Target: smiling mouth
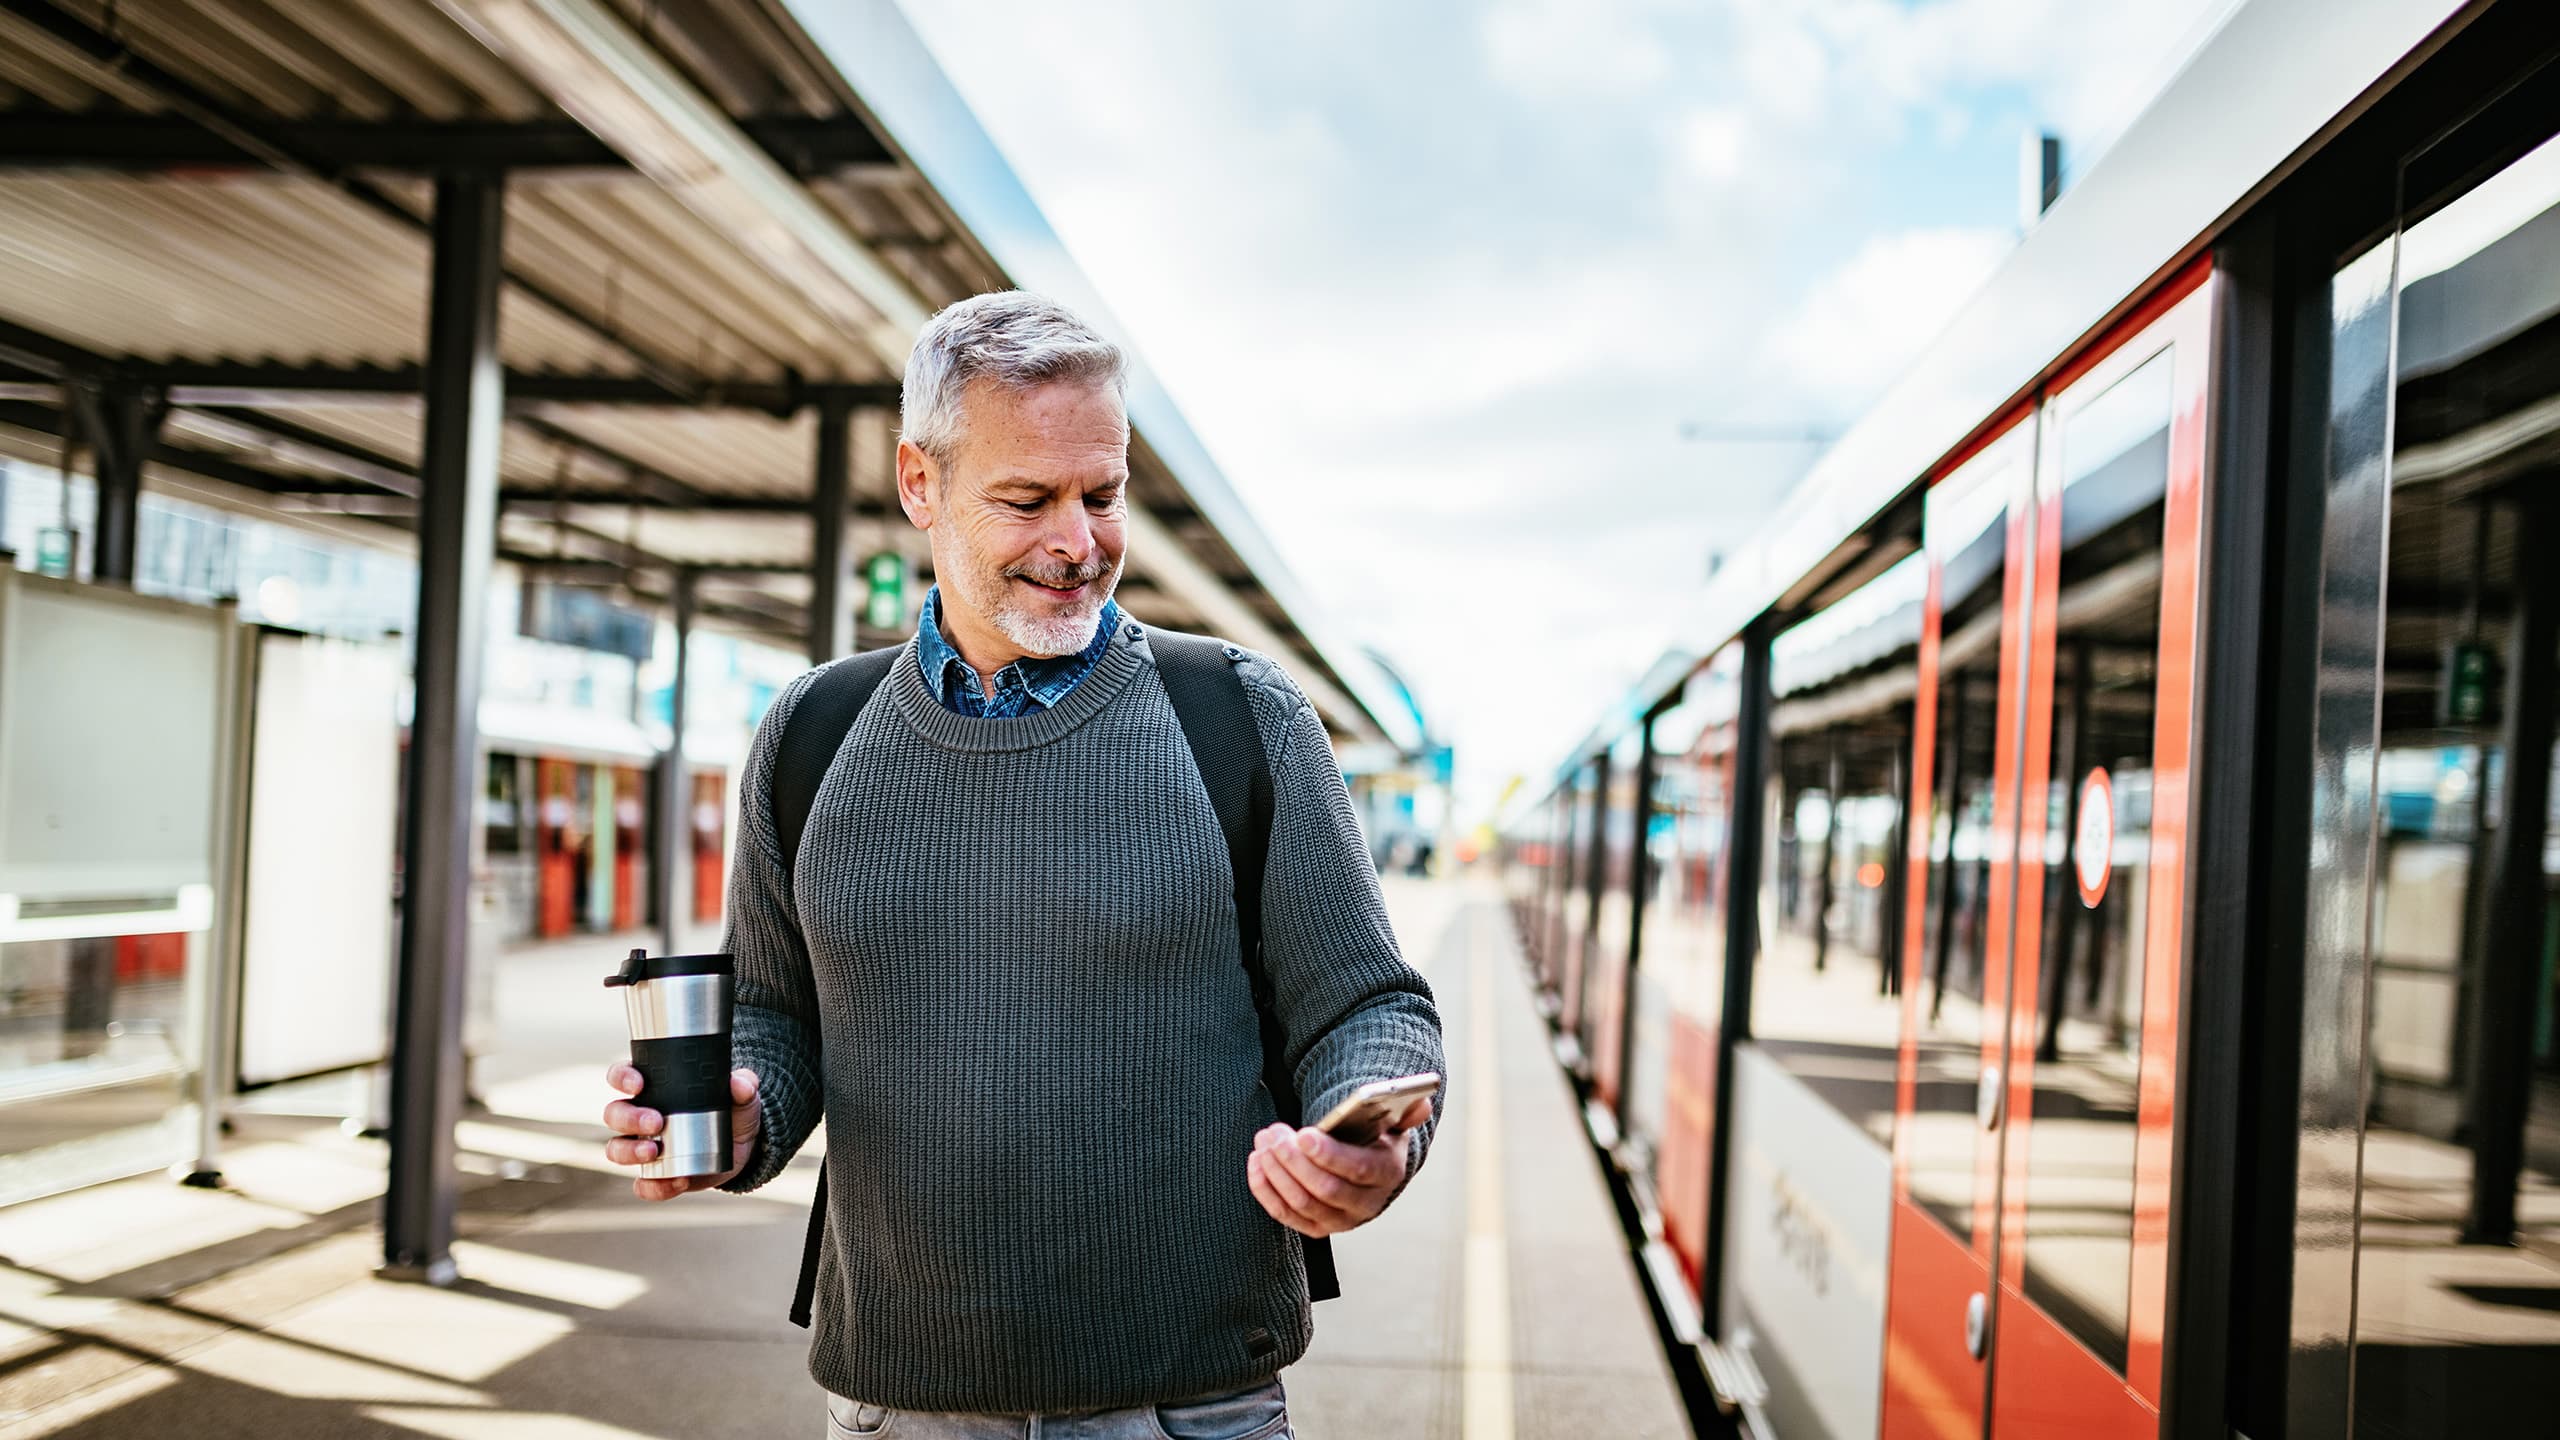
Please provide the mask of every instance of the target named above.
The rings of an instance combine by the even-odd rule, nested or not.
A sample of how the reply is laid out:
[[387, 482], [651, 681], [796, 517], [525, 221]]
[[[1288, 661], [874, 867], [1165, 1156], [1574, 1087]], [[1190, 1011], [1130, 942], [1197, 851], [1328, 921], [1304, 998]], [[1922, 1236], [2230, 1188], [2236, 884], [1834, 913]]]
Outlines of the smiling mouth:
[[1056, 587], [1026, 577], [1018, 576], [1015, 578], [1042, 595], [1059, 600], [1071, 600], [1080, 596], [1091, 582], [1081, 582], [1069, 587]]

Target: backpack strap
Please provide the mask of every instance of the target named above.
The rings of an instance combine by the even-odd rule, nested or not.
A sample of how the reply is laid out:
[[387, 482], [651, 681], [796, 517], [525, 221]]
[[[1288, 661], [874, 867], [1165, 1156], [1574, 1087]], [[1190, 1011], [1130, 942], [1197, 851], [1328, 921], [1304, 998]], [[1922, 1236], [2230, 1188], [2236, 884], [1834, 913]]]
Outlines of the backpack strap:
[[[1241, 954], [1258, 1016], [1264, 1056], [1263, 1078], [1281, 1121], [1294, 1126], [1304, 1123], [1303, 1106], [1285, 1057], [1286, 1037], [1276, 1008], [1263, 954], [1261, 894], [1274, 811], [1273, 781], [1248, 693], [1234, 666], [1245, 657], [1239, 648], [1205, 637], [1151, 628], [1150, 640], [1159, 676], [1221, 825], [1230, 859]], [[1303, 1239], [1310, 1298], [1333, 1299], [1340, 1291], [1329, 1240]]]
[[[777, 746], [771, 796], [786, 887], [796, 871], [797, 852], [818, 790], [851, 728], [905, 649], [903, 645], [867, 651], [828, 668], [809, 684], [787, 720]], [[793, 1324], [809, 1327], [820, 1255], [826, 1228], [827, 1188], [822, 1160], [791, 1311]]]

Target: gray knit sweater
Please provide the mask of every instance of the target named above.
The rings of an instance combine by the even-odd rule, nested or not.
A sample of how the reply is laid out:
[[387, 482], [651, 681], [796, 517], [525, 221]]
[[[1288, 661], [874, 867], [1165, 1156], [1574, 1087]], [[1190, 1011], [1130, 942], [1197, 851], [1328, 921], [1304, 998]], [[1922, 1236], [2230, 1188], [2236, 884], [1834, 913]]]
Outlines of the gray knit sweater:
[[[1127, 621], [1090, 673], [1051, 711], [995, 721], [953, 715], [926, 688], [911, 654], [893, 667], [819, 786], [792, 877], [783, 876], [770, 801], [778, 736], [810, 679], [789, 686], [761, 723], [742, 779], [726, 947], [737, 958], [736, 1062], [761, 1076], [764, 1136], [730, 1190], [749, 1191], [771, 1180], [825, 1117], [830, 1208], [809, 1367], [829, 1392], [896, 1408], [1026, 1413], [1143, 1404], [1245, 1388], [1297, 1360], [1312, 1336], [1301, 1243], [1260, 1209], [1245, 1183], [1253, 1133], [1273, 1119], [1251, 991], [1241, 961], [1224, 839], [1138, 624]], [[1263, 898], [1266, 959], [1299, 1090], [1312, 1116], [1366, 1081], [1447, 1067], [1429, 986], [1402, 960], [1324, 728], [1304, 697], [1274, 663], [1248, 652], [1240, 664], [1274, 776], [1275, 812]]]

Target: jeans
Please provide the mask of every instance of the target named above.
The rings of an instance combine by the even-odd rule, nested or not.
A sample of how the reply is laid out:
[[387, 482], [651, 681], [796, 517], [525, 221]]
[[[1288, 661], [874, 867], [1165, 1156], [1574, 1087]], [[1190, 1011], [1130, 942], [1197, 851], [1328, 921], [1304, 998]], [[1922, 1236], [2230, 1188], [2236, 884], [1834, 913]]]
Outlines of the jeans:
[[1276, 1380], [1226, 1396], [1170, 1404], [1048, 1415], [1015, 1415], [901, 1411], [830, 1395], [828, 1440], [1293, 1440], [1282, 1384]]

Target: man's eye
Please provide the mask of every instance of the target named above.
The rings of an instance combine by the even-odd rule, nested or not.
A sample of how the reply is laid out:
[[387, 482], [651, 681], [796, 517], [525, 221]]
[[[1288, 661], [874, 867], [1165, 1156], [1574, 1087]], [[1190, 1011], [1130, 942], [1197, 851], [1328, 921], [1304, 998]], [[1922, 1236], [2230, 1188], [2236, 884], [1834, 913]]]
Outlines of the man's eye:
[[1020, 514], [1035, 514], [1045, 508], [1044, 502], [1015, 500], [1004, 502], [1011, 508]]
[[1099, 511], [1106, 511], [1116, 507], [1122, 497], [1118, 492], [1104, 494], [1088, 495], [1087, 502], [1089, 508]]

